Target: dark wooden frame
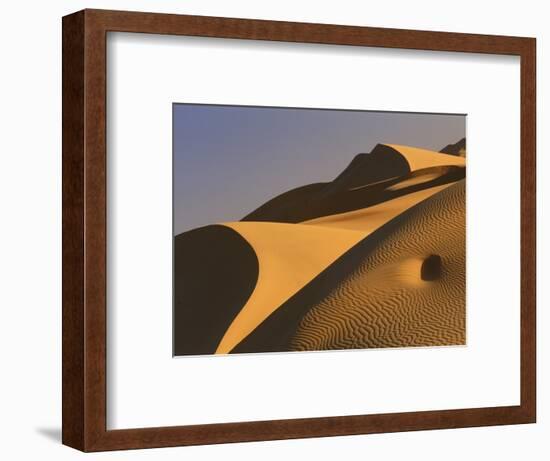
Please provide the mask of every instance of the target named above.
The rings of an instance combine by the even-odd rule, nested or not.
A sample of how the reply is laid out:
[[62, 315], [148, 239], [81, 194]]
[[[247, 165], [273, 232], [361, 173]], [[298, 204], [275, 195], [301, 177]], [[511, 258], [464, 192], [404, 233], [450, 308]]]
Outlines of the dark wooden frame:
[[[531, 38], [420, 31], [176, 15], [96, 10], [84, 10], [63, 18], [63, 385], [63, 443], [83, 451], [92, 451], [282, 439], [526, 423], [536, 422], [536, 281], [535, 162], [536, 138], [535, 39]], [[521, 64], [521, 404], [517, 406], [331, 417], [119, 430], [106, 430], [106, 37], [108, 31], [147, 33], [278, 41], [512, 55], [520, 56]]]

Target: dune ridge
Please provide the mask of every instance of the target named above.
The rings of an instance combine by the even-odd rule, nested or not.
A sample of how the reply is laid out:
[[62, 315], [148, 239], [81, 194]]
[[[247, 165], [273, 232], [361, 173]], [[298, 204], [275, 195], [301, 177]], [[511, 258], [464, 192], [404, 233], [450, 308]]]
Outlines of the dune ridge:
[[[315, 350], [381, 347], [430, 346], [465, 344], [465, 211], [464, 207], [465, 189], [463, 180], [441, 191], [415, 207], [404, 224], [386, 235], [347, 278], [341, 281], [324, 300], [311, 308], [303, 318], [290, 345], [289, 350]], [[432, 255], [440, 255], [442, 262], [442, 274], [440, 279], [433, 282], [421, 281], [421, 263]]]
[[[378, 144], [369, 154], [357, 154], [349, 165], [331, 183], [315, 183], [288, 191], [267, 202], [244, 217], [241, 221], [260, 221], [297, 223], [330, 215], [372, 206], [426, 187], [454, 182], [465, 177], [465, 160], [456, 156], [405, 146]], [[416, 175], [430, 168], [437, 172], [429, 184], [409, 183], [407, 187], [389, 187], [401, 182], [407, 177], [412, 180]]]
[[[232, 307], [226, 309], [210, 295], [201, 300], [198, 291], [190, 298], [177, 297], [182, 288], [176, 283], [176, 303], [189, 304], [190, 299], [203, 314], [199, 323], [191, 317], [175, 313], [179, 330], [190, 332], [190, 328], [200, 327], [193, 343], [175, 353], [183, 355], [199, 350], [220, 354], [247, 352], [294, 351], [352, 348], [463, 344], [465, 340], [465, 194], [465, 158], [460, 153], [465, 139], [446, 147], [459, 153], [447, 154], [414, 147], [380, 143], [368, 154], [359, 154], [332, 182], [311, 184], [288, 191], [267, 202], [241, 220], [206, 227], [225, 228], [230, 232], [221, 241], [232, 242], [221, 272], [196, 271], [192, 268], [178, 269], [190, 275], [201, 289], [213, 284], [217, 288], [220, 276], [235, 281], [222, 284], [221, 294], [232, 293]], [[206, 236], [211, 230], [185, 233], [186, 246], [199, 255], [202, 251], [214, 265], [218, 254]], [[248, 261], [246, 271], [240, 273], [241, 257]], [[239, 270], [230, 270], [233, 263], [239, 264]], [[217, 325], [204, 327], [210, 321]], [[248, 281], [238, 281], [240, 275]]]
[[[410, 208], [446, 188], [448, 184], [424, 190], [392, 200], [387, 203], [362, 210], [330, 216], [298, 224], [263, 223], [243, 222], [225, 224], [239, 233], [251, 246], [259, 257], [259, 277], [257, 286], [243, 308], [232, 323], [215, 353], [228, 353], [280, 306], [348, 250], [377, 229]], [[277, 280], [277, 284], [269, 283], [273, 280]]]
[[[258, 281], [254, 290], [242, 308], [231, 323], [216, 349], [216, 353], [221, 354], [228, 353], [286, 300], [332, 263], [342, 254], [364, 238], [365, 232], [360, 231], [335, 229], [319, 226], [308, 226], [295, 224], [256, 222], [235, 222], [223, 224], [235, 231], [248, 242], [258, 256], [259, 266]], [[330, 245], [325, 244], [330, 240]]]
[[405, 158], [409, 165], [411, 172], [430, 167], [455, 165], [456, 166], [465, 167], [465, 159], [462, 157], [432, 151], [416, 147], [391, 144], [386, 145], [396, 150]]
[[449, 144], [440, 150], [439, 152], [442, 153], [453, 155], [457, 155], [461, 157], [466, 157], [466, 138], [462, 138], [457, 142], [453, 144]]
[[[228, 227], [219, 225], [209, 225], [178, 235], [174, 241], [174, 301], [175, 305], [174, 320], [174, 332], [185, 332], [185, 334], [174, 334], [174, 355], [194, 355], [214, 353], [229, 324], [239, 312], [255, 288], [258, 278], [259, 267], [257, 255], [252, 247], [239, 233]], [[211, 286], [214, 280], [217, 288], [212, 291]], [[239, 270], [235, 271], [235, 261], [238, 261]]]
[[[376, 250], [387, 235], [395, 233], [415, 215], [416, 209], [432, 199], [431, 197], [408, 209], [377, 229], [345, 253], [293, 296], [279, 307], [249, 335], [233, 349], [232, 353], [266, 352], [299, 350], [292, 343], [300, 325], [306, 315], [316, 306], [324, 302], [343, 281], [348, 279], [364, 262], [366, 258]], [[421, 256], [422, 252], [414, 257], [408, 257], [399, 262], [399, 271], [388, 271], [385, 275], [391, 275], [393, 281], [397, 284], [406, 284], [409, 290], [428, 286], [422, 278], [426, 262], [430, 257]], [[383, 277], [383, 269], [378, 274]], [[436, 197], [440, 192], [431, 196]]]

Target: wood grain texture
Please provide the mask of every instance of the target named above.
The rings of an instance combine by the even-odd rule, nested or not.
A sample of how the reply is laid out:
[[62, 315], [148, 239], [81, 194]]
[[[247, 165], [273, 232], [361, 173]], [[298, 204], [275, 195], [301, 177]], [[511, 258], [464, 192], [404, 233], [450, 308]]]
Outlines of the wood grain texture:
[[529, 415], [531, 422], [536, 422], [536, 43], [535, 39], [525, 39], [521, 55], [521, 406], [526, 415]]
[[62, 410], [63, 425], [62, 430], [62, 440], [64, 444], [80, 449], [84, 447], [84, 326], [84, 185], [83, 169], [84, 161], [83, 155], [84, 125], [83, 99], [84, 95], [84, 13], [80, 12], [63, 19], [62, 106], [63, 115], [62, 122], [63, 129], [62, 142], [62, 274]]
[[[83, 451], [95, 451], [343, 435], [525, 423], [534, 422], [536, 413], [535, 264], [536, 236], [535, 205], [535, 40], [530, 38], [404, 30], [207, 17], [94, 10], [85, 10], [63, 18], [63, 443]], [[521, 57], [521, 400], [520, 406], [350, 416], [120, 430], [106, 430], [106, 209], [106, 37], [108, 31], [131, 32], [343, 45], [516, 55]]]

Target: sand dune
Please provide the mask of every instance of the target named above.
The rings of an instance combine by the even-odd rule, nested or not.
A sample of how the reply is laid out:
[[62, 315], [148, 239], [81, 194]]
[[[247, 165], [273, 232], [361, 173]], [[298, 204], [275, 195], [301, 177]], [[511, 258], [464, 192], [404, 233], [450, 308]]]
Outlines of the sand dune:
[[450, 144], [441, 149], [439, 152], [452, 155], [456, 155], [462, 157], [466, 157], [466, 138], [463, 138], [457, 142], [453, 144]]
[[[288, 350], [313, 350], [382, 347], [428, 346], [464, 344], [465, 340], [465, 192], [464, 181], [460, 181], [413, 208], [400, 225], [382, 237], [372, 252], [368, 253], [352, 272], [333, 288], [331, 293], [323, 300], [311, 308], [303, 318], [290, 345]], [[426, 282], [421, 279], [422, 263], [432, 255], [439, 255], [442, 261], [441, 278], [432, 282]]]
[[[181, 334], [174, 334], [174, 354], [179, 355], [213, 354], [228, 327], [252, 293], [258, 279], [258, 259], [254, 250], [240, 234], [225, 226], [211, 225], [192, 230], [176, 236], [174, 243], [174, 271], [175, 301], [174, 331]], [[234, 269], [238, 260], [238, 271]], [[216, 289], [211, 289], [214, 282]]]
[[390, 144], [386, 145], [394, 149], [404, 156], [410, 167], [410, 171], [414, 171], [429, 167], [442, 166], [448, 166], [452, 165], [465, 167], [465, 159], [461, 157], [436, 152], [425, 149], [415, 147]]
[[438, 167], [432, 167], [418, 170], [409, 174], [409, 175], [386, 187], [386, 191], [396, 191], [405, 189], [412, 190], [412, 186], [435, 184], [436, 180], [441, 178], [459, 168], [455, 166], [442, 166]]
[[[243, 221], [257, 221], [297, 223], [325, 216], [369, 207], [420, 189], [453, 182], [465, 177], [465, 162], [463, 158], [422, 149], [403, 146], [378, 144], [369, 154], [358, 154], [339, 176], [329, 183], [318, 183], [300, 187], [282, 194], [269, 201], [243, 218]], [[430, 167], [434, 173], [432, 179], [414, 180], [415, 176]], [[391, 187], [407, 178], [412, 180], [399, 186]]]
[[[465, 158], [408, 146], [379, 144], [370, 154], [358, 154], [343, 172], [331, 182], [306, 185], [279, 195], [238, 222], [229, 222], [176, 236], [176, 293], [177, 322], [175, 327], [191, 338], [181, 342], [177, 354], [247, 352], [463, 344], [465, 339], [465, 194]], [[180, 294], [186, 279], [193, 287], [188, 295]], [[462, 139], [448, 149], [462, 148]]]
[[370, 233], [411, 207], [450, 186], [452, 184], [445, 184], [416, 192], [366, 208], [344, 213], [332, 215], [312, 220], [304, 221], [305, 224], [344, 229], [361, 230]]
[[280, 306], [349, 249], [377, 229], [408, 209], [449, 186], [443, 185], [404, 196], [379, 205], [362, 210], [330, 216], [298, 224], [262, 223], [245, 222], [225, 224], [238, 232], [251, 246], [259, 257], [259, 278], [255, 289], [245, 305], [227, 331], [216, 352], [221, 353], [229, 352]]
[[325, 227], [278, 223], [252, 222], [234, 222], [223, 224], [239, 233], [251, 246], [258, 257], [259, 265], [259, 277], [255, 288], [251, 295], [231, 324], [216, 349], [216, 353], [228, 353], [287, 299], [293, 295], [345, 252], [365, 237], [365, 232], [329, 228]]
[[383, 181], [392, 178], [401, 177], [411, 172], [410, 167], [405, 156], [396, 149], [389, 145], [383, 144], [377, 144], [370, 153], [361, 153], [356, 155], [348, 166], [330, 183], [326, 187], [324, 193], [330, 193], [339, 190], [349, 190], [356, 187]]

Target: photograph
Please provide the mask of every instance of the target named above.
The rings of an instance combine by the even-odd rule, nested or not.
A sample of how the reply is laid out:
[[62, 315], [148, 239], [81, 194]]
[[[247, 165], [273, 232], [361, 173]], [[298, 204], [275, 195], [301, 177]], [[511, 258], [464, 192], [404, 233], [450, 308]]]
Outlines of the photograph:
[[449, 346], [466, 346], [466, 114], [275, 107], [173, 103], [173, 356]]

